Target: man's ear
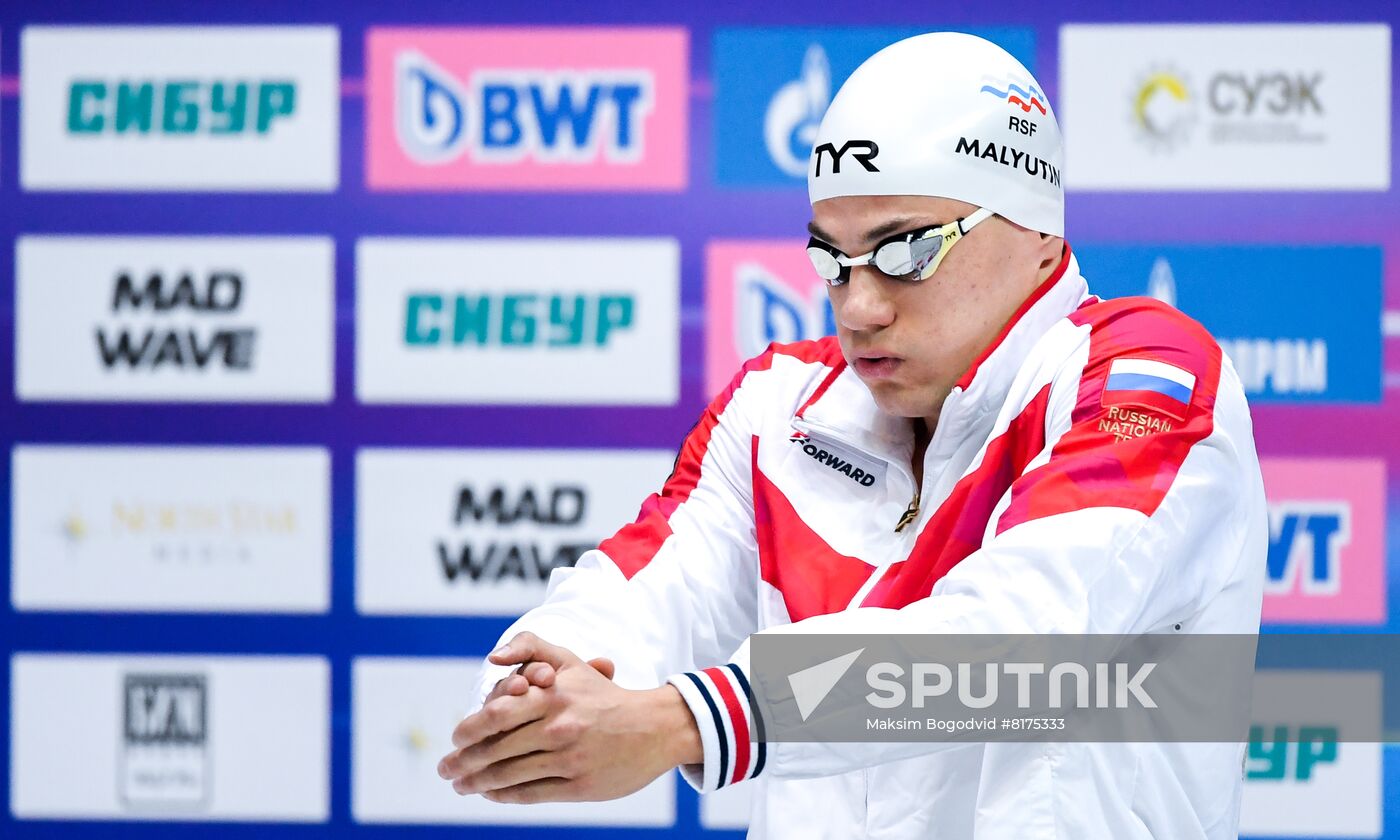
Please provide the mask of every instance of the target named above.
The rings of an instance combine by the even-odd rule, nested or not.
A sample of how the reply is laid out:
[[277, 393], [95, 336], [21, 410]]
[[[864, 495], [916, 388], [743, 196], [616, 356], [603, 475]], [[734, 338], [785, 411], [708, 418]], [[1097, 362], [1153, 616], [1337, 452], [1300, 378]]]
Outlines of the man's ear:
[[1058, 266], [1064, 252], [1063, 238], [1045, 233], [1040, 231], [1042, 257], [1039, 274], [1042, 280], [1051, 275]]

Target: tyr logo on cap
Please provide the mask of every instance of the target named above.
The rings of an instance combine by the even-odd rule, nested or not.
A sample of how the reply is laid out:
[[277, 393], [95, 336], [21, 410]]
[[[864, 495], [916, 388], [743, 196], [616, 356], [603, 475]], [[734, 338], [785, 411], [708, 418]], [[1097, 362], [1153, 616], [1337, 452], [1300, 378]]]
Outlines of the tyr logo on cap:
[[832, 174], [840, 174], [841, 159], [849, 152], [853, 152], [854, 159], [870, 172], [877, 172], [881, 171], [872, 163], [874, 159], [878, 154], [878, 145], [872, 140], [847, 140], [838, 151], [832, 143], [823, 143], [815, 148], [816, 166], [814, 177], [820, 177], [822, 173], [822, 158], [824, 154], [829, 155], [832, 162], [830, 170]]

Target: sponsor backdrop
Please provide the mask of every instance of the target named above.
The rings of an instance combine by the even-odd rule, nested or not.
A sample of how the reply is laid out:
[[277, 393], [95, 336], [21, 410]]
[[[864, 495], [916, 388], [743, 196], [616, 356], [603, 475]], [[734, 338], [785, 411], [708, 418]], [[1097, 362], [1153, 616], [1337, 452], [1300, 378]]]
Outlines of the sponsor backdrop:
[[[396, 5], [308, 0], [286, 9], [146, 0], [127, 5], [17, 1], [0, 11], [0, 521], [0, 590], [0, 837], [389, 836], [470, 832], [473, 837], [738, 836], [752, 793], [742, 785], [702, 800], [672, 774], [621, 802], [523, 809], [458, 798], [433, 773], [482, 657], [513, 617], [542, 598], [548, 575], [609, 535], [665, 477], [680, 439], [741, 362], [769, 344], [830, 333], [833, 315], [805, 257], [805, 157], [830, 96], [868, 53], [911, 33], [953, 27], [997, 40], [1033, 70], [1065, 127], [1069, 240], [1097, 294], [1156, 296], [1200, 320], [1220, 338], [1248, 389], [1271, 507], [1265, 619], [1269, 630], [1397, 632], [1400, 583], [1400, 199], [1393, 188], [1393, 3], [1177, 3], [1170, 14], [1096, 0], [1059, 8], [1023, 0], [947, 11], [869, 0], [852, 21], [839, 8], [776, 0], [743, 14], [712, 3], [656, 8], [570, 3]], [[1245, 837], [1400, 838], [1400, 747], [1341, 743], [1323, 726], [1292, 734], [1261, 723], [1248, 753]], [[1386, 705], [1375, 673], [1318, 673], [1338, 694]]]

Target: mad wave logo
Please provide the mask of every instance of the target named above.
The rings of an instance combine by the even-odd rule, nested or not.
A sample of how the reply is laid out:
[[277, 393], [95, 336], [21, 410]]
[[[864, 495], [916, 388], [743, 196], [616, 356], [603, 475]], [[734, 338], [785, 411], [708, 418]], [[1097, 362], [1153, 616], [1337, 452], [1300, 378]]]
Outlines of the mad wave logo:
[[1131, 115], [1140, 139], [1154, 151], [1169, 151], [1186, 144], [1196, 120], [1194, 98], [1191, 93], [1188, 79], [1178, 71], [1168, 68], [1154, 68], [1142, 77], [1134, 87], [1131, 106]]
[[771, 99], [764, 116], [764, 142], [773, 165], [787, 175], [799, 177], [805, 176], [807, 164], [820, 123], [831, 98], [831, 71], [826, 53], [820, 44], [811, 44], [804, 55], [800, 77], [783, 85]]
[[137, 314], [156, 316], [187, 316], [187, 322], [175, 327], [164, 321], [160, 326], [133, 327], [124, 323], [97, 326], [95, 333], [97, 349], [103, 369], [154, 370], [166, 367], [195, 371], [210, 369], [252, 370], [258, 330], [248, 324], [198, 328], [192, 325], [198, 315], [237, 316], [243, 299], [244, 279], [239, 271], [215, 269], [201, 275], [186, 271], [176, 278], [156, 269], [144, 274], [123, 270], [116, 275], [111, 300], [112, 317]]
[[636, 505], [663, 482], [673, 466], [673, 453], [662, 451], [619, 452], [580, 450], [573, 451], [362, 449], [357, 456], [357, 609], [364, 614], [443, 614], [517, 615], [541, 603], [552, 571], [570, 566], [636, 514]]
[[985, 76], [980, 92], [989, 94], [1005, 101], [1012, 106], [1017, 107], [1024, 113], [1029, 113], [1034, 109], [1044, 116], [1047, 112], [1044, 95], [1035, 85], [1026, 80], [1020, 79], [1009, 80]]
[[18, 296], [16, 392], [23, 400], [328, 401], [332, 392], [333, 246], [329, 237], [115, 237], [21, 236], [16, 247]]
[[[494, 583], [507, 579], [544, 585], [554, 568], [572, 567], [585, 552], [597, 546], [601, 534], [578, 533], [588, 509], [588, 492], [584, 486], [571, 484], [549, 485], [495, 483], [488, 486], [467, 482], [455, 489], [450, 523], [455, 533], [436, 541], [437, 562], [446, 583]], [[576, 539], [548, 539], [562, 532]]]
[[576, 30], [552, 29], [375, 29], [368, 37], [369, 179], [370, 187], [447, 189], [500, 188], [682, 188], [685, 180], [686, 34], [680, 29]]

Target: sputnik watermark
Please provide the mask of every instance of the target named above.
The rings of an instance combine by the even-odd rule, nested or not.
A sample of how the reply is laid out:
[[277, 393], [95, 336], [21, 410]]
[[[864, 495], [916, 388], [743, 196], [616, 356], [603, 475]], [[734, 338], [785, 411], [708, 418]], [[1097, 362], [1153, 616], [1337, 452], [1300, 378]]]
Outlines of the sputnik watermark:
[[[908, 669], [895, 662], [883, 661], [868, 665], [865, 674], [866, 685], [872, 690], [863, 696], [871, 707], [886, 710], [908, 706], [923, 710], [931, 699], [953, 697], [965, 708], [983, 710], [997, 704], [1004, 683], [1014, 682], [1017, 709], [1126, 709], [1135, 703], [1139, 708], [1154, 709], [1158, 706], [1143, 685], [1158, 663], [1098, 663], [1062, 662], [1047, 666], [1044, 662], [970, 663], [947, 664], [935, 662], [912, 663]], [[865, 649], [861, 648], [791, 674], [788, 680], [803, 721], [807, 719]], [[868, 727], [884, 729], [915, 729], [917, 720], [900, 720], [887, 725]], [[961, 726], [956, 729], [998, 727]]]
[[[1157, 708], [1157, 704], [1142, 686], [1158, 663], [1093, 663], [1093, 676], [1084, 664], [1076, 662], [1058, 663], [1048, 668], [1041, 662], [978, 663], [983, 670], [979, 680], [974, 677], [973, 663], [957, 663], [956, 671], [943, 663], [914, 663], [910, 671], [911, 687], [907, 691], [902, 681], [907, 669], [895, 663], [881, 662], [870, 666], [866, 673], [867, 683], [873, 690], [865, 696], [870, 705], [883, 709], [899, 708], [910, 701], [913, 708], [923, 709], [928, 699], [949, 695], [956, 684], [956, 696], [961, 704], [971, 709], [985, 709], [997, 703], [1001, 684], [1005, 678], [1015, 678], [1016, 708], [1128, 709], [1133, 700], [1142, 708]], [[1044, 696], [1045, 702], [1032, 701], [1033, 690], [1037, 698]], [[977, 683], [981, 683], [981, 693], [977, 695]]]
[[768, 740], [809, 742], [937, 740], [1182, 741], [1230, 741], [1246, 738], [1250, 722], [1251, 690], [1258, 636], [1163, 633], [1134, 636], [1083, 635], [901, 634], [824, 635], [758, 634], [752, 641], [750, 678], [754, 706]]

